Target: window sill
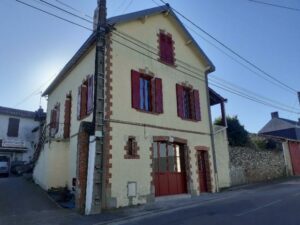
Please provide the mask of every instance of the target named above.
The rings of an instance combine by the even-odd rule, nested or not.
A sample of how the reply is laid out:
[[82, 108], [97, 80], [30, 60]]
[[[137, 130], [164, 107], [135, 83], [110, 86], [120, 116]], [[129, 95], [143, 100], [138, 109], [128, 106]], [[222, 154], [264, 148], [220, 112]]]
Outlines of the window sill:
[[124, 155], [124, 159], [140, 159], [140, 156], [138, 155], [133, 156], [129, 155]]
[[159, 58], [158, 57], [158, 61], [161, 63], [166, 65], [167, 66], [174, 67], [172, 68], [177, 68], [177, 66], [174, 62], [174, 64], [168, 63]]
[[196, 122], [200, 122], [202, 120], [197, 121], [199, 120], [190, 119], [179, 117], [180, 118], [185, 121]]
[[163, 113], [158, 113], [150, 111], [143, 110], [139, 109], [134, 109], [139, 112], [155, 115], [159, 115]]

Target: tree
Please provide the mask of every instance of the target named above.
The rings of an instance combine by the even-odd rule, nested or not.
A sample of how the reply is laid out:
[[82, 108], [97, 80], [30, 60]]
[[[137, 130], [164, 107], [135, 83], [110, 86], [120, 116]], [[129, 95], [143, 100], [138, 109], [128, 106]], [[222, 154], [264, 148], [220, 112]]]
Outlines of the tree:
[[[245, 129], [243, 125], [241, 125], [239, 121], [237, 116], [233, 116], [233, 117], [228, 116], [226, 117], [227, 123], [227, 130], [229, 145], [232, 146], [247, 146], [245, 145], [249, 144], [249, 135], [247, 131]], [[222, 121], [221, 118], [217, 118], [214, 122], [215, 125], [222, 125]]]

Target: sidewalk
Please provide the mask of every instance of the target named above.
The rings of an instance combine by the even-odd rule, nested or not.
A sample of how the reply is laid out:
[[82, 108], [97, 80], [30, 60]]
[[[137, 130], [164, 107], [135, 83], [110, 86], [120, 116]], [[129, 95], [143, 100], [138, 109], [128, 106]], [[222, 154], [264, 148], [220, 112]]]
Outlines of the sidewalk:
[[242, 192], [238, 191], [232, 192], [225, 192], [210, 194], [203, 194], [200, 196], [195, 197], [191, 197], [188, 195], [182, 195], [171, 198], [169, 197], [157, 198], [156, 202], [144, 205], [129, 207], [115, 210], [111, 211], [106, 211], [99, 215], [85, 216], [85, 219], [79, 222], [78, 224], [89, 224], [98, 225], [117, 224], [121, 222], [129, 221], [139, 219], [150, 217], [154, 215], [159, 215], [193, 207], [209, 203], [220, 201], [238, 196]]
[[[224, 200], [237, 197], [241, 195], [246, 191], [262, 187], [266, 188], [270, 187], [275, 184], [288, 182], [290, 181], [299, 180], [300, 178], [292, 177], [287, 177], [289, 178], [284, 178], [260, 183], [243, 185], [230, 188], [221, 192], [212, 194], [203, 194], [199, 196], [193, 197], [188, 196], [190, 195], [182, 195], [169, 197], [157, 198], [156, 202], [144, 205], [128, 207], [111, 211], [106, 211], [99, 215], [87, 216], [85, 217], [87, 224], [99, 225], [118, 224], [128, 221], [127, 222], [145, 218], [150, 217], [154, 215], [159, 215], [173, 212], [194, 207]], [[86, 224], [84, 223], [77, 223], [80, 224]]]

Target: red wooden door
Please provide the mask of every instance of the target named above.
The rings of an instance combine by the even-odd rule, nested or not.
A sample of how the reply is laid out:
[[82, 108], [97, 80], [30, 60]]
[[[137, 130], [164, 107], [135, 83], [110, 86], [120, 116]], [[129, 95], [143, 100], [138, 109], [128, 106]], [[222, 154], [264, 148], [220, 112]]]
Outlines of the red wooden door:
[[294, 142], [289, 142], [289, 148], [290, 154], [293, 170], [294, 175], [300, 175], [300, 143]]
[[208, 153], [205, 151], [198, 151], [197, 157], [198, 163], [199, 178], [200, 192], [208, 192], [209, 190], [208, 186], [208, 182], [209, 166], [207, 162], [208, 157]]
[[187, 193], [186, 177], [184, 161], [183, 147], [176, 144], [171, 144], [160, 142], [156, 142], [158, 143], [154, 143], [153, 153], [154, 163], [154, 170], [155, 176], [154, 180], [155, 184], [155, 195], [157, 196], [170, 195], [174, 195], [183, 193]]

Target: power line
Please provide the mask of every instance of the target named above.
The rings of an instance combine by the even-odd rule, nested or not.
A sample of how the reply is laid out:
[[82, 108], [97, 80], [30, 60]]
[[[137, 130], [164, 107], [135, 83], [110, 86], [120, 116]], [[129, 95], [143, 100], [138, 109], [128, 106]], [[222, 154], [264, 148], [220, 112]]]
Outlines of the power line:
[[[300, 114], [299, 112], [294, 111], [280, 107], [277, 106], [271, 103], [261, 100], [258, 99], [239, 92], [235, 90], [231, 89], [227, 87], [223, 87], [217, 84], [213, 83], [210, 84], [221, 89], [239, 96], [263, 105], [268, 106], [275, 108], [280, 109], [284, 111], [291, 112], [291, 113]], [[153, 60], [157, 61], [157, 59], [150, 56], [140, 51], [136, 50], [136, 49], [121, 42], [117, 40], [112, 38], [112, 42], [113, 41], [138, 53]], [[184, 71], [177, 69], [179, 68], [174, 68], [174, 70], [176, 70], [184, 74], [195, 77], [195, 76], [192, 75]], [[197, 78], [200, 80], [204, 82], [205, 82], [205, 80], [200, 78]]]
[[55, 5], [44, 0], [38, 0], [52, 7], [64, 12], [73, 16], [81, 19], [87, 22], [91, 22], [91, 21], [75, 14], [64, 9], [62, 9], [62, 8]]
[[55, 14], [51, 13], [47, 11], [32, 5], [24, 2], [20, 0], [17, 0], [15, 1], [21, 4], [25, 5], [31, 8], [35, 9], [44, 13], [52, 16], [62, 20], [69, 23], [77, 26], [88, 30], [93, 31], [93, 30], [85, 26], [72, 21], [59, 16]]
[[205, 41], [218, 50], [232, 60], [252, 73], [257, 76], [265, 80], [266, 81], [271, 83], [276, 86], [281, 88], [294, 95], [295, 93], [295, 92], [281, 85], [273, 80], [268, 79], [266, 76], [264, 76], [260, 73], [254, 70], [248, 66], [241, 62], [231, 55], [229, 54], [225, 51], [215, 44], [213, 43], [209, 40], [201, 35], [200, 33], [193, 29], [189, 26], [185, 24], [186, 27], [193, 32], [203, 40]]
[[32, 92], [27, 96], [21, 100], [21, 101], [14, 105], [16, 106], [13, 107], [16, 107], [22, 104], [28, 100], [35, 95], [39, 94], [41, 90], [42, 87], [44, 86], [52, 79], [56, 76], [58, 75], [56, 74], [53, 75], [46, 81], [40, 85], [37, 89]]
[[275, 4], [273, 3], [269, 3], [261, 1], [251, 0], [247, 0], [254, 3], [255, 3], [269, 6], [279, 8], [281, 8], [294, 11], [300, 11], [300, 10], [299, 8], [295, 8], [282, 5]]
[[[275, 108], [282, 109], [282, 110], [294, 113], [299, 114], [298, 112], [285, 109], [282, 108], [270, 103], [260, 100], [254, 98], [238, 92], [238, 91], [231, 89], [227, 87], [221, 87], [218, 85], [213, 83], [213, 84], [211, 85], [216, 86], [224, 90], [240, 96], [258, 103], [262, 104], [266, 106], [270, 106]], [[130, 49], [139, 53], [144, 56], [152, 59], [153, 60], [157, 61], [157, 59], [152, 57], [125, 44], [121, 42], [114, 39], [112, 39], [113, 41]], [[56, 15], [40, 9], [29, 4], [26, 3], [24, 4], [30, 7], [43, 12], [47, 14], [55, 17], [59, 19], [66, 20]], [[176, 70], [184, 74], [191, 76], [195, 78], [195, 76], [188, 73], [184, 71], [177, 69], [179, 68], [173, 68]], [[84, 28], [92, 31], [92, 30], [86, 27], [82, 26], [82, 28]], [[23, 4], [25, 3], [19, 0], [15, 0]], [[204, 82], [206, 81], [198, 77], [198, 79], [203, 81]], [[79, 25], [77, 24], [75, 22], [75, 25]], [[74, 24], [73, 22], [72, 22], [71, 20], [72, 24]]]
[[[205, 30], [188, 18], [183, 14], [176, 9], [172, 7], [163, 0], [158, 0], [160, 1], [164, 4], [167, 5], [175, 12], [190, 23], [205, 34], [211, 38], [227, 50], [239, 58], [259, 71], [266, 76], [280, 84], [285, 87], [297, 93], [297, 90], [291, 87], [273, 76], [262, 69], [258, 66], [254, 64], [254, 63], [247, 59], [219, 40]], [[156, 4], [154, 0], [153, 2]]]
[[[115, 30], [116, 31], [113, 31], [114, 34], [133, 44], [137, 45], [136, 46], [141, 48], [157, 56], [159, 56], [157, 52], [154, 52], [148, 49], [141, 45], [134, 42], [134, 41], [127, 39], [129, 38], [124, 37], [116, 32], [119, 32]], [[217, 80], [221, 80], [221, 85], [225, 86], [224, 85], [223, 82], [225, 82], [230, 85], [243, 91], [245, 95], [249, 96], [249, 94], [247, 93], [251, 92], [251, 91], [241, 88], [236, 85], [234, 85], [230, 84], [230, 82], [223, 80], [219, 78], [213, 78]], [[263, 98], [268, 101], [270, 102], [276, 103], [276, 101], [269, 99], [265, 97], [259, 95], [253, 92], [252, 91], [252, 95], [256, 95], [257, 96], [253, 98]], [[195, 74], [196, 75], [192, 77], [198, 76], [199, 74], [195, 72], [184, 66], [181, 65], [179, 66], [186, 70], [190, 72]], [[288, 109], [291, 109], [290, 106], [284, 105], [283, 103], [279, 102], [277, 102], [277, 104], [282, 110], [282, 106], [283, 106]], [[237, 90], [235, 91], [238, 91], [240, 93], [242, 92]]]
[[59, 0], [55, 0], [55, 1], [64, 6], [70, 9], [71, 9], [76, 12], [80, 13], [86, 17], [92, 19], [94, 18], [90, 16], [75, 8], [70, 5], [63, 2]]

